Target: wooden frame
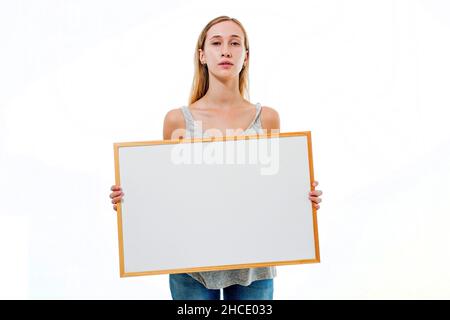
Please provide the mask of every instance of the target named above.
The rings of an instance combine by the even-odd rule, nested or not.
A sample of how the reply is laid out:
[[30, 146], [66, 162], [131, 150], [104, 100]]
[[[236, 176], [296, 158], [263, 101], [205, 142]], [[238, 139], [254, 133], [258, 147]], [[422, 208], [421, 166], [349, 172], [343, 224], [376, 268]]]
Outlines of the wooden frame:
[[[133, 155], [130, 150], [145, 150], [152, 151], [156, 150], [155, 148], [149, 149], [143, 148], [128, 149], [126, 148], [133, 147], [153, 147], [158, 146], [160, 149], [161, 153], [166, 152], [167, 154], [167, 147], [171, 146], [173, 153], [173, 148], [177, 145], [182, 148], [181, 144], [189, 144], [189, 147], [196, 147], [192, 144], [200, 143], [206, 145], [201, 145], [203, 146], [207, 146], [205, 143], [222, 143], [223, 146], [228, 145], [228, 146], [236, 144], [241, 144], [239, 145], [250, 143], [251, 140], [258, 140], [258, 141], [254, 141], [254, 143], [258, 142], [262, 143], [264, 141], [259, 141], [260, 138], [261, 139], [265, 139], [264, 143], [265, 142], [269, 143], [277, 141], [278, 142], [282, 144], [284, 143], [286, 145], [282, 148], [286, 148], [283, 152], [287, 152], [288, 150], [292, 151], [292, 154], [285, 158], [286, 159], [294, 158], [298, 160], [298, 159], [302, 159], [303, 163], [309, 167], [305, 170], [303, 170], [301, 174], [299, 174], [299, 176], [306, 177], [308, 177], [303, 179], [298, 179], [298, 181], [289, 180], [289, 183], [295, 183], [301, 180], [302, 182], [301, 186], [299, 188], [305, 191], [304, 198], [308, 198], [307, 190], [311, 191], [314, 190], [312, 183], [314, 180], [313, 160], [312, 156], [311, 135], [311, 134], [310, 130], [305, 132], [291, 132], [287, 133], [267, 134], [252, 135], [236, 136], [219, 137], [199, 138], [192, 138], [173, 140], [160, 140], [148, 141], [132, 142], [128, 142], [114, 143], [114, 150], [115, 172], [115, 181], [117, 185], [121, 185], [122, 185], [124, 194], [123, 202], [125, 203], [126, 200], [128, 200], [127, 197], [134, 199], [135, 200], [129, 200], [133, 202], [132, 203], [129, 207], [129, 211], [124, 214], [128, 213], [131, 215], [127, 216], [128, 220], [124, 221], [124, 215], [123, 208], [124, 204], [120, 203], [117, 206], [117, 213], [118, 235], [119, 248], [120, 270], [120, 276], [123, 277], [135, 276], [152, 275], [172, 273], [188, 273], [205, 271], [222, 270], [226, 270], [246, 268], [250, 268], [270, 266], [283, 265], [305, 264], [306, 263], [319, 263], [320, 261], [319, 241], [318, 234], [318, 227], [317, 222], [316, 209], [312, 205], [310, 199], [307, 203], [303, 198], [303, 192], [297, 194], [295, 190], [291, 191], [292, 189], [287, 188], [285, 189], [289, 191], [284, 191], [278, 195], [283, 196], [284, 196], [288, 194], [289, 193], [290, 194], [289, 198], [284, 198], [283, 205], [287, 206], [285, 208], [282, 212], [287, 212], [291, 209], [285, 209], [287, 208], [291, 208], [291, 204], [292, 205], [297, 201], [299, 201], [302, 205], [302, 217], [304, 217], [302, 221], [308, 221], [303, 224], [301, 223], [297, 223], [299, 227], [306, 228], [301, 230], [305, 231], [301, 234], [305, 234], [304, 239], [305, 244], [304, 247], [308, 254], [305, 253], [304, 256], [298, 253], [298, 257], [302, 256], [303, 258], [297, 258], [296, 254], [295, 252], [292, 256], [293, 258], [284, 259], [280, 260], [260, 261], [261, 262], [254, 261], [245, 263], [215, 264], [210, 265], [206, 264], [200, 265], [189, 265], [189, 263], [185, 263], [184, 267], [167, 267], [151, 268], [150, 266], [147, 268], [140, 268], [143, 270], [137, 270], [135, 269], [140, 269], [135, 266], [132, 267], [126, 266], [127, 261], [131, 261], [131, 260], [135, 261], [142, 261], [138, 259], [142, 259], [146, 261], [154, 261], [145, 255], [151, 256], [152, 249], [150, 248], [147, 255], [147, 251], [143, 248], [145, 250], [135, 250], [136, 247], [136, 243], [141, 244], [140, 239], [144, 239], [145, 237], [149, 237], [147, 240], [146, 238], [148, 244], [154, 245], [155, 241], [150, 241], [151, 237], [152, 236], [148, 236], [153, 232], [146, 232], [147, 228], [144, 228], [144, 226], [148, 225], [151, 229], [150, 225], [146, 219], [150, 219], [148, 214], [142, 214], [142, 212], [140, 217], [137, 213], [135, 213], [139, 211], [135, 209], [131, 210], [133, 204], [134, 205], [139, 201], [140, 201], [144, 198], [141, 194], [140, 199], [138, 196], [134, 196], [130, 195], [130, 190], [126, 190], [122, 184], [121, 184], [121, 180], [122, 180], [124, 174], [121, 175], [121, 168], [120, 166], [125, 164], [120, 163], [121, 156], [122, 156], [122, 160], [124, 163], [128, 163], [128, 170], [130, 171], [135, 170], [135, 163], [131, 162], [133, 161], [137, 162], [140, 156]], [[288, 249], [290, 245], [290, 239], [297, 241], [299, 241], [302, 239], [298, 238], [294, 238], [298, 235], [290, 229], [291, 230], [290, 237], [285, 239], [282, 237], [284, 237], [285, 232], [281, 232], [278, 234], [274, 241], [280, 241], [278, 248], [274, 246], [271, 250], [277, 255], [279, 251], [286, 250], [296, 251], [296, 247], [300, 245], [296, 243], [292, 244], [292, 248]], [[205, 235], [209, 235], [211, 237], [205, 237], [205, 243], [209, 242], [208, 238], [209, 239], [217, 239], [221, 237], [217, 236], [217, 238], [213, 233], [209, 233], [207, 230], [211, 230], [208, 228], [204, 228], [202, 229], [197, 229], [200, 230], [205, 230]], [[146, 166], [142, 166], [145, 170], [141, 170], [143, 175], [145, 175], [146, 174], [142, 171], [148, 170], [152, 170], [153, 174], [159, 172], [154, 167], [150, 166], [150, 162], [145, 162]], [[161, 239], [160, 245], [163, 244], [167, 243], [171, 243], [172, 247], [168, 246], [175, 252], [174, 248], [179, 248], [172, 242], [172, 238], [168, 238], [166, 239]], [[271, 217], [274, 222], [273, 224], [277, 230], [282, 230], [283, 225], [279, 225], [280, 221], [276, 220], [277, 216], [273, 215]], [[162, 228], [166, 227], [169, 228], [174, 225], [178, 225], [175, 222], [171, 225], [166, 222], [166, 224], [162, 224], [158, 227], [155, 229], [155, 233], [157, 232], [161, 232]], [[137, 232], [131, 232], [126, 231], [127, 233], [127, 239], [134, 239], [132, 240], [126, 240], [129, 242], [125, 242], [124, 229], [127, 228], [133, 228], [129, 226], [133, 226]], [[308, 150], [304, 150], [304, 155], [302, 158], [301, 153], [297, 148], [299, 146], [304, 145], [303, 141], [304, 139]], [[287, 216], [282, 219], [286, 219], [286, 217], [288, 217], [286, 221], [288, 221], [290, 217], [294, 220], [291, 221], [301, 221], [299, 219], [300, 213], [298, 216], [294, 215], [291, 212], [291, 216]], [[193, 210], [194, 206], [188, 207], [190, 206], [183, 205], [183, 207], [187, 209], [185, 210], [190, 210], [190, 214], [195, 214], [196, 210]], [[131, 174], [129, 174], [129, 178], [126, 178], [135, 183], [137, 175], [135, 171], [134, 176]], [[169, 199], [174, 200], [172, 201], [167, 201], [164, 203], [168, 204], [172, 205], [172, 204], [177, 202], [177, 197], [173, 197]], [[132, 256], [130, 252], [130, 254], [126, 256], [125, 251], [126, 250], [128, 250], [134, 254], [137, 258], [134, 260], [131, 258], [127, 258]], [[204, 227], [217, 227], [217, 224], [211, 224], [206, 223]], [[282, 256], [285, 257], [291, 257], [291, 252], [290, 251], [286, 251], [286, 253]], [[266, 239], [265, 237], [259, 237], [255, 236], [247, 239], [254, 239], [258, 238], [259, 240]], [[289, 143], [296, 147], [292, 149], [287, 149], [287, 144]], [[151, 202], [158, 203], [158, 201], [164, 202], [165, 201], [161, 200], [153, 198]], [[147, 221], [147, 224], [143, 223], [139, 223], [139, 222], [142, 215], [144, 217], [142, 221]], [[148, 161], [149, 158], [152, 161], [158, 157], [153, 156], [151, 157], [146, 156]], [[187, 169], [182, 172], [186, 172], [189, 170], [193, 170], [194, 166], [190, 166], [192, 167], [187, 167], [185, 168], [190, 168], [192, 169]], [[264, 250], [259, 253], [259, 257], [265, 256], [264, 255]], [[192, 204], [196, 203], [195, 202], [195, 198], [191, 197], [188, 199], [192, 200]], [[212, 259], [212, 260], [216, 261], [221, 261], [219, 256], [216, 256], [216, 260]], [[137, 190], [142, 190], [142, 188], [140, 189], [133, 189], [135, 194], [139, 193], [138, 192]], [[282, 140], [289, 137], [293, 137], [295, 139], [286, 140]], [[281, 186], [285, 185], [279, 183], [277, 186], [281, 191], [280, 186]], [[261, 197], [262, 201], [270, 201], [268, 200], [263, 200], [268, 197]], [[185, 219], [184, 222], [188, 225], [189, 221], [188, 219]], [[135, 243], [135, 245], [133, 246], [129, 246], [128, 243], [133, 243], [131, 242]], [[133, 159], [135, 160], [126, 160], [125, 162], [126, 157], [128, 157]], [[136, 239], [132, 237], [138, 237], [137, 235], [138, 234], [142, 237]], [[215, 250], [205, 250], [205, 252], [212, 252]], [[125, 157], [126, 152], [124, 151], [130, 151], [128, 155], [126, 156]], [[222, 244], [224, 243], [221, 243], [222, 247], [220, 248], [228, 248]], [[189, 247], [184, 247], [183, 251], [186, 251], [186, 248], [192, 248], [188, 246]], [[309, 185], [308, 187], [304, 184], [308, 181]], [[179, 241], [180, 245], [186, 245], [181, 243], [184, 241]], [[207, 166], [203, 166], [201, 167], [194, 167], [197, 168], [204, 168]], [[144, 203], [145, 202], [141, 202], [141, 207], [143, 207]], [[238, 237], [241, 235], [235, 234], [234, 237]], [[281, 241], [277, 239], [279, 238], [283, 238], [284, 240]], [[241, 256], [245, 256], [245, 253], [241, 253], [240, 252]], [[183, 190], [191, 190], [192, 193], [192, 189], [187, 188]], [[209, 193], [209, 195], [217, 195], [214, 193]], [[267, 203], [274, 203], [274, 201], [264, 203], [267, 205]], [[182, 239], [190, 239], [189, 236], [184, 238]], [[171, 262], [166, 265], [173, 265], [171, 260]], [[239, 216], [245, 216], [244, 212]], [[270, 246], [270, 243], [266, 243], [266, 246]], [[230, 255], [231, 251], [223, 250], [229, 253]], [[309, 228], [305, 225], [308, 223], [310, 227]], [[169, 255], [167, 251], [164, 251], [164, 254], [168, 254]], [[131, 219], [136, 219], [133, 223], [129, 221], [134, 221]], [[155, 252], [155, 247], [151, 247], [153, 248], [153, 252]], [[201, 193], [196, 192], [200, 197]], [[126, 223], [126, 227], [124, 227], [124, 222], [127, 222]], [[266, 225], [262, 225], [262, 228], [265, 228]], [[182, 231], [177, 233], [182, 235]], [[254, 248], [258, 248], [257, 244], [256, 246], [255, 244]], [[241, 234], [248, 233], [246, 232], [241, 232]], [[312, 227], [311, 233], [309, 233], [309, 231]], [[130, 265], [133, 263], [129, 262], [127, 263]], [[280, 175], [281, 176], [278, 172], [277, 175], [273, 175], [275, 176]], [[163, 257], [162, 253], [159, 258]], [[162, 194], [159, 198], [163, 198]], [[160, 206], [159, 209], [163, 208], [164, 207]], [[290, 228], [293, 226], [288, 226], [286, 227]], [[162, 148], [159, 147], [165, 146], [166, 146], [166, 147]], [[223, 175], [225, 180], [226, 175]], [[130, 183], [130, 187], [129, 187], [131, 190], [131, 182]], [[179, 229], [178, 231], [183, 230], [185, 229]], [[204, 260], [198, 259], [199, 261], [203, 261]], [[148, 264], [142, 263], [143, 265], [147, 265]], [[200, 213], [201, 210], [196, 211]], [[201, 243], [203, 242], [197, 242], [197, 244]], [[233, 242], [235, 244], [240, 242]], [[248, 252], [254, 252], [252, 251], [245, 251]], [[273, 139], [279, 139], [277, 140], [271, 140]], [[250, 170], [248, 170], [244, 172], [248, 172]], [[150, 212], [148, 210], [144, 212]], [[167, 212], [165, 212], [165, 213], [167, 217]], [[263, 219], [257, 219], [258, 221]], [[285, 233], [289, 235], [289, 232]], [[286, 235], [286, 238], [290, 236]], [[126, 246], [129, 249], [125, 249]], [[249, 256], [249, 260], [253, 260], [250, 258]], [[159, 190], [157, 189], [151, 189], [154, 190]], [[230, 212], [235, 212], [233, 211], [227, 211]], [[205, 218], [204, 214], [202, 217]], [[187, 145], [183, 147], [188, 147]], [[155, 164], [156, 162], [158, 160], [155, 160]], [[163, 181], [161, 180], [161, 178], [159, 182]], [[216, 210], [212, 211], [210, 212], [216, 212], [214, 211]], [[234, 248], [238, 247], [240, 246], [234, 246], [236, 247]], [[256, 259], [256, 254], [254, 258]], [[303, 158], [307, 158], [308, 159], [303, 159]], [[299, 173], [301, 170], [298, 170]], [[181, 192], [182, 195], [184, 193], [182, 192]], [[183, 252], [180, 254], [183, 255]], [[147, 169], [149, 168], [153, 168], [151, 169]], [[215, 171], [211, 171], [209, 172], [213, 172]], [[134, 181], [132, 177], [134, 177]], [[159, 211], [163, 212], [163, 210]], [[160, 265], [164, 265], [163, 263]], [[294, 153], [297, 152], [298, 154]], [[291, 201], [292, 203], [288, 202]], [[211, 146], [211, 144], [208, 145]], [[238, 182], [240, 182], [239, 179]], [[226, 187], [225, 190], [227, 190]], [[176, 194], [180, 194], [180, 192], [179, 193]], [[272, 193], [275, 194], [275, 192]], [[272, 226], [269, 227], [272, 228]], [[167, 233], [170, 234], [170, 232]], [[305, 235], [308, 234], [308, 236]], [[194, 238], [194, 236], [191, 237]], [[175, 254], [172, 255], [175, 256]], [[240, 141], [242, 142], [237, 142]], [[283, 162], [286, 163], [288, 162]], [[274, 179], [276, 178], [271, 178]], [[216, 181], [218, 180], [213, 180]], [[277, 180], [272, 180], [275, 181]], [[147, 182], [142, 182], [145, 183]], [[149, 204], [144, 204], [147, 205]], [[176, 211], [171, 211], [174, 212]], [[134, 213], [129, 213], [132, 212]], [[272, 213], [267, 213], [270, 214]], [[158, 220], [153, 220], [156, 221]], [[221, 225], [223, 224], [218, 224]], [[271, 229], [266, 229], [269, 230]], [[156, 239], [151, 239], [154, 240]], [[219, 240], [222, 241], [224, 240]], [[265, 241], [267, 240], [262, 240]], [[170, 248], [169, 251], [171, 250]], [[192, 250], [191, 253], [193, 252]]]

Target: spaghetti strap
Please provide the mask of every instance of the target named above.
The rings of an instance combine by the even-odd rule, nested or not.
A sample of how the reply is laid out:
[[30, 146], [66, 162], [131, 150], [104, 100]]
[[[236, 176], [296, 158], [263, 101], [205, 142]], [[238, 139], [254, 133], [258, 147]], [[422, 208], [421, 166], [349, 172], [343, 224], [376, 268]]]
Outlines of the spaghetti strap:
[[246, 130], [248, 130], [258, 122], [259, 120], [262, 108], [260, 103], [259, 102], [255, 104], [256, 109], [256, 113], [255, 116], [253, 120], [250, 124]]
[[255, 119], [255, 121], [259, 118], [262, 110], [262, 107], [260, 103], [258, 102], [256, 105], [257, 111]]
[[182, 106], [182, 108], [181, 108], [186, 120], [194, 122], [193, 116], [192, 115], [188, 107], [186, 106]]
[[193, 117], [188, 107], [186, 106], [182, 106], [181, 109], [183, 113], [185, 120], [186, 130], [188, 134], [192, 135], [194, 134], [195, 124]]

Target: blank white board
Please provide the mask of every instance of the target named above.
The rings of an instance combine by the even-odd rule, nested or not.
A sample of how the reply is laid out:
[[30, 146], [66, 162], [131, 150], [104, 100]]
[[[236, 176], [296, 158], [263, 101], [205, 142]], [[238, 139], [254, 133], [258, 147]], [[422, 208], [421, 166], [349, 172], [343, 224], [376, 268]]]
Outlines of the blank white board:
[[314, 181], [311, 140], [311, 132], [284, 133], [240, 136], [114, 143], [116, 184], [121, 185], [124, 196], [117, 209], [120, 268], [120, 277], [172, 273], [180, 273], [320, 262], [316, 211], [308, 197]]

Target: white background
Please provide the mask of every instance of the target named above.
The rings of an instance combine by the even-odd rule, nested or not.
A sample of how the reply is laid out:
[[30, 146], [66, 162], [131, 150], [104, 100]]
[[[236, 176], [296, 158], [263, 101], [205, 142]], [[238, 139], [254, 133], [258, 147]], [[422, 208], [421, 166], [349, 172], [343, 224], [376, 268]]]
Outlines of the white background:
[[119, 266], [116, 215], [108, 196], [114, 180], [113, 142], [162, 139], [162, 123], [167, 110], [186, 105], [193, 76], [193, 58], [197, 37], [208, 21], [220, 15], [235, 17], [245, 25], [250, 41], [250, 100], [279, 110], [282, 132], [312, 130], [315, 175], [324, 193], [318, 220], [322, 263], [278, 267], [274, 299], [381, 299], [450, 298], [450, 217], [450, 132], [448, 128], [450, 99], [450, 4], [446, 1], [252, 1], [9, 1], [0, 3], [0, 253], [0, 299], [171, 299], [167, 275], [119, 278]]

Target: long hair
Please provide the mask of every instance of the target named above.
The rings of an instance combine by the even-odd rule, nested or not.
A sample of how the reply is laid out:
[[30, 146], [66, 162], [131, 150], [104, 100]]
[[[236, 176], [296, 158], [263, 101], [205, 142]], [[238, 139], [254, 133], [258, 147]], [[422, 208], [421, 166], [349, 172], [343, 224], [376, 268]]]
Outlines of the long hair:
[[194, 59], [194, 69], [195, 71], [190, 94], [189, 99], [189, 104], [194, 103], [205, 95], [209, 86], [209, 75], [207, 66], [200, 63], [199, 56], [200, 58], [199, 49], [204, 50], [205, 41], [208, 30], [214, 25], [223, 21], [233, 21], [242, 29], [244, 36], [244, 44], [248, 54], [248, 59], [245, 68], [242, 69], [239, 74], [239, 89], [241, 96], [245, 99], [249, 100], [249, 60], [250, 54], [248, 36], [242, 24], [237, 19], [226, 16], [219, 16], [208, 23], [204, 28], [200, 34], [196, 45]]

